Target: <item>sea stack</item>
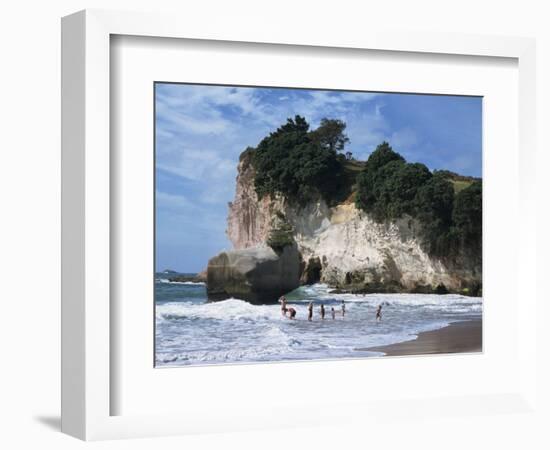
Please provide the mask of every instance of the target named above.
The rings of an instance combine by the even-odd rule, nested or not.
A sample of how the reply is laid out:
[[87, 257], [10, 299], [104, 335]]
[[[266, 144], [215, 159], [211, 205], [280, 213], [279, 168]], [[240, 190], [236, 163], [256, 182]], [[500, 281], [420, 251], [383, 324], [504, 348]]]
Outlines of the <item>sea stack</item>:
[[[405, 213], [400, 218], [378, 222], [372, 216], [357, 208], [352, 195], [341, 201], [328, 204], [322, 197], [300, 204], [292, 202], [280, 195], [265, 195], [259, 198], [254, 185], [256, 173], [252, 160], [253, 151], [249, 149], [242, 154], [239, 162], [235, 198], [229, 205], [227, 234], [234, 247], [232, 251], [221, 253], [209, 261], [207, 282], [209, 298], [213, 300], [234, 297], [256, 303], [270, 303], [302, 284], [323, 283], [339, 291], [358, 293], [387, 292], [437, 293], [448, 292], [470, 295], [481, 295], [481, 251], [476, 246], [472, 252], [462, 248], [451, 257], [430, 254], [421, 222]], [[363, 167], [360, 162], [347, 161], [345, 168], [350, 184]]]

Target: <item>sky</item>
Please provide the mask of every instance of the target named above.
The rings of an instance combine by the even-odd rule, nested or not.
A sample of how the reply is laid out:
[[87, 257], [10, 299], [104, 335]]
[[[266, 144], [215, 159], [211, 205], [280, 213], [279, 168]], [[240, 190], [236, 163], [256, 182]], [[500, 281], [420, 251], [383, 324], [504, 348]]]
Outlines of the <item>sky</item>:
[[384, 139], [410, 162], [422, 162], [431, 169], [447, 169], [461, 174], [480, 177], [482, 169], [482, 98], [475, 97], [311, 90], [299, 89], [217, 86], [168, 83], [157, 83], [155, 91], [156, 221], [156, 271], [170, 269], [187, 273], [199, 272], [206, 267], [209, 258], [232, 247], [225, 234], [228, 205], [234, 195], [239, 154], [249, 146], [254, 147], [268, 134], [297, 114], [305, 117], [313, 130], [323, 118], [340, 119], [347, 124], [346, 133], [350, 140], [344, 151], [351, 151], [356, 159], [364, 160]]

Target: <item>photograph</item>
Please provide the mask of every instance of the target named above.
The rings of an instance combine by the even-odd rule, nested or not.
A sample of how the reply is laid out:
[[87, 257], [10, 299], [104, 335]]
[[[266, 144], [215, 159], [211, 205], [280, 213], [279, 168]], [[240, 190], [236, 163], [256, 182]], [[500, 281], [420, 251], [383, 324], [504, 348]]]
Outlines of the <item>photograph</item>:
[[483, 303], [482, 254], [483, 98], [479, 96], [203, 84], [154, 82], [155, 227], [154, 249], [155, 368], [208, 365], [351, 359], [483, 352]]

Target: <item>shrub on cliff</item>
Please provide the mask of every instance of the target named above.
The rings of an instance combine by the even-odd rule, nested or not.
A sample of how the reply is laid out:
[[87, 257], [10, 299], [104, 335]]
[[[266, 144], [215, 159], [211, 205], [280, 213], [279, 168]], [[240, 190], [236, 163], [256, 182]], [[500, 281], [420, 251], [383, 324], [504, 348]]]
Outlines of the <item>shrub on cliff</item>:
[[309, 125], [303, 117], [296, 116], [261, 141], [254, 153], [253, 163], [256, 172], [255, 179], [255, 189], [260, 198], [267, 194], [281, 194], [291, 201], [305, 203], [321, 195], [329, 204], [342, 185], [342, 161], [337, 152], [348, 141], [343, 132], [345, 124], [338, 122], [325, 120], [317, 130], [309, 131]]
[[460, 245], [471, 248], [476, 247], [481, 248], [482, 238], [482, 181], [476, 181], [468, 187], [462, 190], [456, 195], [454, 208], [452, 216], [457, 237], [459, 241]]
[[349, 138], [344, 133], [346, 125], [343, 121], [336, 119], [331, 119], [323, 118], [320, 123], [320, 126], [315, 130], [311, 132], [311, 137], [312, 141], [323, 148], [331, 151], [341, 152], [344, 148], [345, 144], [349, 142]]
[[404, 213], [413, 216], [416, 214], [416, 204], [415, 200], [418, 192], [430, 179], [432, 175], [428, 168], [423, 164], [417, 163], [407, 163], [401, 164], [398, 169], [394, 171], [392, 175], [386, 179], [382, 187], [381, 197], [381, 201], [385, 208], [384, 212], [386, 217], [391, 219], [401, 217]]
[[454, 239], [452, 231], [453, 220], [452, 219], [454, 203], [454, 190], [453, 185], [441, 172], [436, 172], [427, 183], [420, 187], [415, 198], [416, 215], [423, 225], [425, 235], [428, 237], [427, 241], [429, 245], [429, 253], [436, 255], [444, 255], [452, 253], [454, 243]]
[[388, 143], [384, 141], [370, 156], [363, 171], [358, 175], [357, 182], [356, 207], [370, 213], [379, 221], [392, 220], [400, 217], [404, 214], [414, 215], [416, 211], [415, 199], [419, 190], [433, 175], [425, 165], [417, 163], [406, 163], [403, 157], [394, 151]]
[[288, 222], [282, 212], [276, 212], [273, 221], [269, 235], [266, 242], [274, 251], [282, 251], [286, 246], [294, 244], [294, 229]]
[[365, 165], [364, 172], [367, 173], [374, 173], [381, 168], [390, 162], [394, 161], [398, 161], [405, 162], [405, 159], [398, 153], [394, 151], [387, 141], [385, 141], [378, 145], [374, 152], [372, 152], [367, 161]]
[[356, 207], [370, 214], [378, 222], [394, 220], [406, 214], [418, 220], [422, 225], [424, 241], [430, 254], [451, 257], [461, 250], [467, 250], [470, 254], [481, 255], [481, 208], [482, 190], [480, 181], [476, 181], [456, 194], [448, 174], [457, 175], [447, 171], [436, 171], [433, 175], [425, 165], [417, 163], [407, 163], [401, 155], [394, 151], [388, 143], [384, 141], [369, 157], [362, 172], [357, 177]]
[[404, 158], [396, 152], [393, 151], [391, 147], [387, 142], [382, 142], [369, 157], [362, 172], [358, 175], [356, 181], [357, 185], [355, 201], [358, 208], [368, 212], [376, 214], [380, 220], [384, 220], [384, 205], [376, 204], [382, 195], [382, 191], [386, 180], [394, 174], [405, 162]]

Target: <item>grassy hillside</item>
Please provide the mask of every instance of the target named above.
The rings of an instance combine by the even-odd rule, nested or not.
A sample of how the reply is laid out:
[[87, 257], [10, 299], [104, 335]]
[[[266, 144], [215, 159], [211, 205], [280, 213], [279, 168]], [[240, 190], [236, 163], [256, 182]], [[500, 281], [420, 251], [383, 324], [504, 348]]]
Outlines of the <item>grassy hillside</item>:
[[469, 176], [461, 175], [451, 171], [445, 170], [436, 170], [435, 173], [438, 173], [448, 180], [452, 183], [455, 195], [472, 185], [475, 181], [480, 181], [480, 178], [473, 177]]
[[[343, 196], [345, 203], [350, 203], [354, 201], [356, 187], [356, 179], [359, 174], [365, 167], [365, 161], [351, 160], [346, 160], [343, 164]], [[443, 174], [448, 181], [450, 181], [453, 187], [455, 195], [471, 185], [476, 181], [481, 180], [478, 178], [462, 175], [446, 170], [437, 171], [434, 171]]]
[[457, 194], [464, 189], [472, 185], [473, 181], [451, 180], [453, 179], [450, 180], [453, 185], [453, 187], [455, 195]]

